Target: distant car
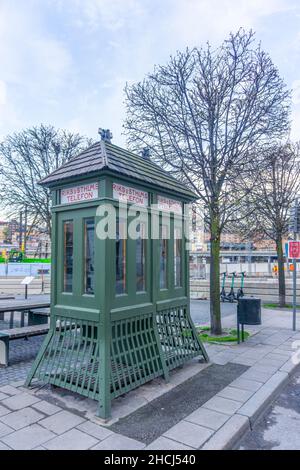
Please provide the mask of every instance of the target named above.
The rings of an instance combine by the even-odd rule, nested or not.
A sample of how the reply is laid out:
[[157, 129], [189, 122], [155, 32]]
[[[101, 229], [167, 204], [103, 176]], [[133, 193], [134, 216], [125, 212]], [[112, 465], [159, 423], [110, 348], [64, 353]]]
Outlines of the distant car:
[[24, 258], [23, 252], [15, 250], [11, 250], [9, 254], [8, 262], [22, 262]]

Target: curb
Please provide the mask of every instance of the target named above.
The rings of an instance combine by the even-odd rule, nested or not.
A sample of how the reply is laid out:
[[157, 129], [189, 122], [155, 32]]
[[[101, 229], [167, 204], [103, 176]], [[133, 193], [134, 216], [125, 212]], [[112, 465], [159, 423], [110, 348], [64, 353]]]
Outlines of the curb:
[[261, 416], [270, 404], [289, 381], [300, 365], [294, 365], [289, 359], [278, 371], [256, 392], [252, 396], [247, 402], [245, 402], [237, 412], [201, 447], [201, 450], [231, 450], [237, 447], [238, 443], [246, 432], [251, 430], [256, 422]]

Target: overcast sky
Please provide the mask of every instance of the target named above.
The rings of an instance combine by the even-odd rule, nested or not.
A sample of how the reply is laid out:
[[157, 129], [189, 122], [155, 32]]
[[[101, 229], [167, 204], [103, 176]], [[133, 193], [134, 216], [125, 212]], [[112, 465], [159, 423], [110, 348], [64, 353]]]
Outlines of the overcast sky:
[[121, 135], [124, 114], [123, 91], [125, 83], [141, 80], [157, 64], [164, 64], [170, 55], [187, 46], [199, 46], [208, 40], [217, 46], [232, 31], [242, 27], [254, 29], [265, 50], [269, 52], [289, 87], [294, 88], [292, 137], [300, 140], [300, 0], [0, 0], [0, 138], [11, 132], [43, 122], [82, 133], [96, 139], [98, 127], [110, 128], [114, 133], [114, 143], [124, 145], [124, 139]]

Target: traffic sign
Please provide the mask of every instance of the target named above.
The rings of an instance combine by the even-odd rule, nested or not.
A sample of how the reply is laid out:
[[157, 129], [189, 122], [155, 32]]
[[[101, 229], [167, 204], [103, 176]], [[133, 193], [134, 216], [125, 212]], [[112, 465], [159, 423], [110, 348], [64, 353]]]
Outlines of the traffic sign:
[[288, 252], [288, 257], [294, 259], [300, 258], [300, 241], [289, 241]]

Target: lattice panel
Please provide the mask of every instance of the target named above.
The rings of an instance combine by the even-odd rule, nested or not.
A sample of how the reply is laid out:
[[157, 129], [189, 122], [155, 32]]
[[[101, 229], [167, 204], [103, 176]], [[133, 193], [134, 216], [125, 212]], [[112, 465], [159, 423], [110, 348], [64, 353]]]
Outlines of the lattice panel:
[[[44, 354], [41, 362], [34, 376], [44, 383], [49, 383], [75, 392], [91, 398], [99, 398], [99, 375], [101, 364], [101, 359], [99, 353], [99, 343], [97, 339], [97, 323], [90, 322], [57, 316], [56, 321], [57, 327], [53, 334]], [[159, 350], [158, 337], [155, 333], [152, 314], [148, 314], [112, 322], [111, 359], [111, 396], [116, 397], [158, 376], [163, 374], [162, 361]]]
[[114, 365], [112, 373], [112, 395], [117, 396], [130, 390], [141, 384], [163, 374], [162, 359], [160, 355], [157, 335], [155, 333], [152, 314], [148, 314], [112, 322], [112, 333], [111, 356], [112, 364]]
[[85, 396], [96, 398], [99, 392], [99, 344], [97, 340], [97, 325], [93, 322], [85, 321], [57, 316], [56, 321], [57, 328], [53, 332], [51, 339], [44, 354], [41, 362], [34, 376], [45, 383], [50, 383], [63, 388], [71, 390]]
[[172, 369], [179, 366], [188, 360], [202, 353], [202, 348], [195, 331], [192, 326], [192, 323], [188, 314], [186, 305], [178, 307], [170, 308], [158, 312], [156, 317], [159, 336], [162, 348], [164, 354], [168, 369]]

